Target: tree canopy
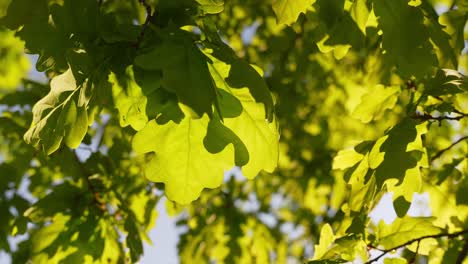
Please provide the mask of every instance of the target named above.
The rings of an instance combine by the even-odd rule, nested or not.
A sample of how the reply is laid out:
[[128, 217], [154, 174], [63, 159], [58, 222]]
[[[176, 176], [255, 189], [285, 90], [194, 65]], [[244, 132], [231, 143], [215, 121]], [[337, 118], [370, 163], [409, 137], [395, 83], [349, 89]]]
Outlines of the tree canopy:
[[[157, 222], [156, 204], [162, 201], [181, 229], [178, 251], [180, 263], [308, 263], [312, 264], [361, 263], [447, 263], [468, 263], [468, 80], [467, 31], [468, 3], [463, 0], [49, 0], [0, 0], [0, 250], [11, 256], [12, 263], [136, 263], [143, 254], [143, 243], [150, 243], [149, 232]], [[384, 210], [398, 215], [392, 222], [378, 221], [371, 214], [384, 195], [391, 195], [392, 205]], [[414, 194], [428, 194], [426, 213], [412, 213], [410, 208], [418, 206]], [[29, 77], [31, 57], [36, 71], [46, 74], [46, 83]], [[241, 173], [224, 173], [237, 166]], [[22, 237], [16, 245], [12, 237]]]

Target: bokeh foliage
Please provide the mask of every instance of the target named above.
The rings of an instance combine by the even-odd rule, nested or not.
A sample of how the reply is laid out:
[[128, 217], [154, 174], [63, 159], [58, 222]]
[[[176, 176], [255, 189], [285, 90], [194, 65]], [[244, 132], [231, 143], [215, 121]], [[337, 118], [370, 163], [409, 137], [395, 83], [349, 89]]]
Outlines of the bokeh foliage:
[[[385, 263], [409, 263], [416, 259], [430, 263], [463, 263], [467, 253], [468, 129], [468, 58], [466, 53], [468, 4], [463, 0], [190, 0], [0, 0], [0, 249], [10, 255], [13, 263], [136, 263], [143, 255], [143, 243], [151, 243], [147, 235], [157, 222], [156, 204], [163, 201], [182, 229], [178, 250], [181, 263], [318, 263], [371, 262], [398, 249], [396, 259], [385, 259]], [[370, 215], [382, 196], [391, 191], [396, 218], [392, 223], [374, 222]], [[429, 193], [430, 216], [408, 214], [415, 193]], [[36, 55], [35, 69], [46, 74], [46, 82], [28, 79], [29, 61], [25, 54]], [[222, 175], [235, 165], [241, 169], [237, 175]], [[16, 236], [26, 238], [14, 247], [9, 240]]]

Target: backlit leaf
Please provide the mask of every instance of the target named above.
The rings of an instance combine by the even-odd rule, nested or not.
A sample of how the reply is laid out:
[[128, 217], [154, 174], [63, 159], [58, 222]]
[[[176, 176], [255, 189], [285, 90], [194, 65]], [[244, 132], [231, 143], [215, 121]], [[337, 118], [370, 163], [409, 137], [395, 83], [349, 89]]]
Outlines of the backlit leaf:
[[44, 150], [47, 154], [51, 154], [57, 150], [63, 140], [68, 147], [73, 148], [77, 148], [83, 139], [88, 129], [88, 119], [87, 106], [89, 101], [84, 94], [87, 83], [77, 87], [76, 82], [71, 70], [69, 70], [53, 79], [50, 84], [51, 89], [47, 96], [42, 99], [34, 105], [33, 110], [34, 114], [32, 124], [24, 136], [25, 141], [34, 145], [41, 145]]
[[387, 225], [382, 222], [379, 225], [378, 231], [376, 235], [378, 239], [378, 243], [386, 249], [392, 248], [423, 236], [440, 234], [442, 230], [438, 227], [434, 226], [432, 222], [434, 219], [430, 217], [407, 217], [403, 218], [397, 218], [391, 225]]
[[224, 171], [230, 169], [234, 164], [233, 146], [229, 146], [221, 152], [214, 154], [207, 151], [203, 143], [203, 139], [206, 134], [209, 120], [207, 116], [198, 119], [193, 119], [186, 117], [178, 124], [170, 121], [162, 126], [155, 121], [151, 121], [141, 130], [136, 135], [133, 140], [133, 148], [139, 153], [155, 152], [155, 155], [147, 165], [145, 171], [146, 177], [152, 181], [165, 183], [165, 188], [168, 198], [182, 204], [186, 204], [198, 198], [203, 188], [217, 188], [222, 182]]
[[316, 0], [276, 0], [273, 4], [273, 9], [276, 15], [278, 24], [285, 24], [290, 25], [294, 23], [297, 19], [300, 13], [305, 13], [311, 6]]

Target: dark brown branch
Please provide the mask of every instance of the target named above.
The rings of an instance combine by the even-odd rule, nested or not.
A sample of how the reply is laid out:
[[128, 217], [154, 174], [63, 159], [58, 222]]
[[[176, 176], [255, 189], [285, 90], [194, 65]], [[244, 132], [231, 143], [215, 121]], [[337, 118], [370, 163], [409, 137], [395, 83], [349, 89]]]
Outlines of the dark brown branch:
[[441, 122], [443, 120], [454, 120], [458, 121], [465, 117], [468, 117], [468, 114], [461, 113], [459, 116], [450, 117], [452, 116], [433, 116], [429, 114], [425, 113], [423, 114], [418, 114], [411, 116], [414, 119], [422, 120], [423, 121], [427, 121], [432, 120]]
[[[441, 237], [453, 238], [457, 237], [461, 235], [464, 235], [468, 233], [468, 230], [464, 230], [454, 233], [439, 233], [441, 234], [422, 236], [422, 237], [410, 240], [407, 242], [392, 248], [383, 250], [377, 248], [377, 247], [370, 245], [367, 247], [380, 250], [382, 253], [376, 257], [366, 262], [365, 264], [370, 264], [376, 261], [377, 261], [384, 256], [389, 253], [400, 248], [410, 245], [416, 242], [419, 242], [425, 239], [432, 238], [443, 238]], [[462, 253], [463, 255], [463, 250]]]
[[142, 25], [142, 29], [137, 39], [133, 45], [136, 49], [138, 49], [144, 37], [146, 31], [152, 18], [153, 18], [154, 14], [152, 11], [151, 6], [145, 1], [147, 0], [139, 0], [139, 2], [146, 10], [146, 18], [144, 24]]
[[467, 139], [468, 139], [468, 136], [465, 136], [461, 138], [454, 142], [449, 146], [439, 151], [431, 158], [431, 162], [432, 162], [438, 158], [447, 151], [454, 147], [454, 146]]
[[419, 249], [421, 240], [420, 239], [417, 243], [417, 247], [415, 252], [414, 253], [414, 254], [408, 262], [410, 264], [414, 264], [416, 260], [416, 258], [418, 254]]
[[106, 212], [106, 204], [105, 204], [100, 201], [99, 202], [100, 196], [99, 191], [97, 190], [89, 178], [93, 173], [80, 161], [77, 155], [76, 151], [73, 151], [73, 157], [75, 161], [80, 168], [89, 190], [92, 194], [93, 198], [93, 202], [95, 206], [101, 210], [102, 212]]

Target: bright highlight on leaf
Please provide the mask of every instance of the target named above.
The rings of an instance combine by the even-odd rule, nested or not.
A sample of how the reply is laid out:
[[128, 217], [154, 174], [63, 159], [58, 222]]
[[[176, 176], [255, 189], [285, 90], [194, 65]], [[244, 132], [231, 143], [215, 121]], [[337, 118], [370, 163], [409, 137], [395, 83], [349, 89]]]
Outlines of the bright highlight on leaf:
[[209, 14], [214, 14], [222, 12], [224, 8], [224, 1], [222, 0], [196, 0], [201, 6], [202, 10]]
[[208, 152], [203, 143], [203, 138], [205, 137], [209, 121], [207, 115], [199, 119], [184, 118], [178, 125], [170, 120], [167, 124], [161, 125], [154, 121], [150, 121], [142, 130], [138, 132], [133, 140], [133, 148], [139, 153], [155, 152], [154, 156], [146, 167], [145, 172], [146, 176], [152, 181], [165, 183], [165, 188], [168, 198], [182, 204], [186, 204], [198, 198], [203, 188], [215, 188], [221, 185], [224, 171], [230, 169], [234, 164], [233, 146], [229, 146], [219, 153], [213, 154]]
[[301, 13], [305, 13], [311, 6], [316, 0], [276, 0], [273, 4], [273, 9], [276, 15], [278, 24], [285, 24], [290, 25], [294, 23], [297, 19]]
[[[178, 231], [177, 255], [181, 263], [299, 263], [322, 264], [353, 263], [462, 263], [466, 254], [468, 208], [467, 151], [468, 102], [466, 38], [467, 3], [461, 0], [275, 0], [263, 1], [228, 0], [0, 0], [0, 252], [14, 263], [135, 263], [148, 261], [144, 251], [151, 242], [150, 231], [159, 224], [158, 215], [173, 215]], [[171, 242], [158, 237], [153, 241], [155, 247]], [[36, 66], [29, 73], [26, 60], [31, 60]], [[158, 257], [157, 263], [172, 262]]]
[[[225, 118], [223, 123], [236, 134], [242, 141], [248, 150], [250, 159], [248, 164], [242, 167], [243, 174], [248, 178], [254, 178], [260, 171], [264, 170], [271, 173], [276, 167], [278, 159], [278, 147], [279, 135], [276, 120], [269, 122], [266, 118], [265, 108], [262, 104], [255, 101], [247, 88], [234, 88], [230, 86], [226, 80], [228, 78], [231, 67], [224, 63], [215, 60], [210, 66], [210, 70], [217, 86], [233, 96], [240, 101], [243, 109], [241, 114], [237, 117]], [[224, 105], [220, 103], [221, 115], [225, 109], [229, 109], [229, 105]]]
[[51, 89], [48, 95], [35, 104], [33, 108], [33, 120], [31, 126], [24, 136], [25, 141], [34, 145], [41, 145], [44, 150], [47, 154], [51, 154], [59, 148], [62, 141], [70, 148], [77, 148], [83, 139], [88, 129], [88, 117], [87, 108], [89, 101], [86, 95], [87, 82], [77, 87], [76, 81], [70, 68], [64, 73], [54, 78], [51, 82]]
[[395, 104], [397, 100], [397, 96], [400, 89], [394, 86], [390, 87], [385, 87], [382, 85], [378, 85], [373, 88], [366, 94], [361, 97], [361, 101], [359, 105], [353, 110], [352, 116], [360, 120], [365, 123], [369, 123], [371, 121], [381, 117], [386, 109], [391, 109]]
[[398, 245], [400, 245], [425, 235], [433, 235], [441, 233], [443, 231], [438, 227], [434, 226], [432, 222], [434, 219], [430, 217], [406, 217], [397, 219], [390, 225], [385, 225], [382, 221], [379, 225], [378, 231], [376, 235], [380, 245], [381, 245], [386, 249], [392, 248]]
[[212, 109], [216, 99], [216, 90], [207, 67], [207, 59], [192, 40], [190, 35], [186, 32], [179, 30], [170, 33], [164, 41], [147, 54], [140, 55], [136, 58], [135, 63], [142, 68], [148, 70], [162, 70], [162, 83], [165, 88], [172, 92], [176, 93], [178, 98], [181, 103], [191, 108], [200, 117], [205, 113], [211, 115]]
[[[120, 125], [123, 127], [131, 125], [133, 129], [138, 130], [142, 129], [148, 121], [147, 113], [146, 112], [147, 98], [143, 93], [142, 88], [136, 83], [133, 70], [133, 67], [128, 67], [126, 71], [126, 75], [119, 78], [115, 73], [111, 73], [109, 77], [109, 81], [112, 85], [112, 91], [115, 104], [120, 114]], [[160, 88], [156, 86], [154, 89]]]

